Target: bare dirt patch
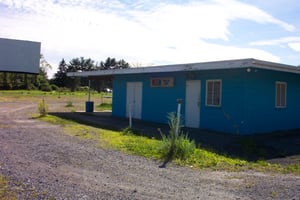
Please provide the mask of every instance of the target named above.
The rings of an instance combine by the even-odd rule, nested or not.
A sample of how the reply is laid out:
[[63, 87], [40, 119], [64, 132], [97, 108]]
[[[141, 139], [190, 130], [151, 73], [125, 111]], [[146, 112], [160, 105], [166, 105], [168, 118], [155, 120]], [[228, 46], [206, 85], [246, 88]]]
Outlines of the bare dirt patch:
[[9, 178], [11, 187], [18, 193], [18, 199], [140, 199], [300, 199], [300, 177], [295, 175], [273, 174], [266, 174], [254, 172], [232, 172], [201, 170], [197, 170], [184, 167], [179, 167], [171, 164], [166, 168], [159, 168], [160, 162], [136, 156], [128, 155], [109, 149], [102, 149], [98, 147], [91, 141], [83, 140], [63, 134], [61, 126], [51, 125], [31, 118], [31, 114], [36, 112], [36, 104], [28, 103], [0, 103], [0, 173]]

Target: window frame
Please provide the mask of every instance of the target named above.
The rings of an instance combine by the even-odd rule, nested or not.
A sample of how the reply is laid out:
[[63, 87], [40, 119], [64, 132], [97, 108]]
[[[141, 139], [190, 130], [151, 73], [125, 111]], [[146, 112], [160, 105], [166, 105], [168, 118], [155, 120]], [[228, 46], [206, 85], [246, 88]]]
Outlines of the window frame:
[[[205, 105], [209, 107], [221, 107], [222, 105], [222, 79], [210, 79], [206, 80], [206, 90]], [[212, 94], [213, 95], [214, 95], [214, 88], [215, 82], [219, 82], [220, 87], [219, 90], [219, 104], [213, 104], [214, 102], [214, 96], [213, 96], [212, 96], [211, 100], [212, 98], [212, 103], [209, 103], [208, 100], [209, 94], [208, 96], [209, 91], [208, 90], [208, 86], [209, 82], [212, 82], [213, 84], [213, 88], [211, 92]]]
[[[275, 84], [275, 108], [286, 108], [287, 106], [287, 82], [281, 81], [276, 81]], [[284, 89], [284, 106], [282, 103], [282, 95], [281, 86], [285, 86], [283, 87]], [[278, 94], [277, 86], [280, 85], [280, 94]], [[280, 102], [278, 102], [278, 95], [281, 95], [279, 96]]]

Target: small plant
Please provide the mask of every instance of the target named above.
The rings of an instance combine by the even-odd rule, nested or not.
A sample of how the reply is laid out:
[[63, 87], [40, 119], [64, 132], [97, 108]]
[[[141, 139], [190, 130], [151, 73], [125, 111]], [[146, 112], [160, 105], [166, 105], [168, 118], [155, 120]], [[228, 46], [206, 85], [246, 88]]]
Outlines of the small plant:
[[179, 129], [177, 134], [176, 131], [177, 118], [174, 113], [170, 113], [168, 117], [170, 130], [169, 131], [169, 135], [166, 135], [159, 129], [162, 139], [162, 144], [159, 150], [166, 162], [171, 161], [169, 160], [176, 159], [185, 160], [191, 156], [193, 154], [196, 147], [195, 142], [192, 140], [191, 142], [186, 133], [185, 135], [181, 130], [181, 125], [179, 125]]
[[126, 127], [128, 128], [124, 128], [121, 133], [124, 135], [138, 135], [139, 134], [138, 130], [132, 129], [134, 128]]
[[112, 104], [110, 103], [102, 103], [96, 107], [100, 108], [98, 109], [102, 111], [105, 110], [112, 110]]
[[71, 102], [73, 101], [68, 101], [65, 107], [74, 107], [73, 103]]
[[42, 117], [43, 117], [47, 115], [48, 111], [48, 106], [45, 102], [44, 97], [41, 102], [39, 102], [38, 106], [38, 110], [41, 118]]
[[275, 191], [273, 191], [272, 190], [271, 195], [272, 198], [276, 198], [278, 195], [279, 194]]
[[6, 199], [14, 200], [18, 199], [16, 198], [16, 194], [13, 192], [9, 186], [9, 184], [7, 180], [6, 181], [5, 177], [0, 174], [0, 199], [3, 200], [1, 199], [5, 200]]

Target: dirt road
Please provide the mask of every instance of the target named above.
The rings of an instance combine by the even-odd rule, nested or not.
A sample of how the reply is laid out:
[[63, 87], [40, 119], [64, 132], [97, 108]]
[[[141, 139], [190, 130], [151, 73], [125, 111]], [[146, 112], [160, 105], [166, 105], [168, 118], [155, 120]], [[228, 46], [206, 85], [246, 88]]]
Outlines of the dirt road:
[[1, 102], [0, 107], [0, 173], [6, 176], [10, 181], [11, 185], [18, 195], [18, 199], [150, 199], [296, 199], [300, 199], [300, 177], [295, 175], [267, 174], [252, 172], [232, 172], [201, 170], [175, 166], [171, 164], [164, 168], [159, 168], [160, 162], [136, 156], [128, 155], [109, 149], [101, 149], [92, 142], [65, 135], [60, 126], [52, 125], [31, 118], [31, 113], [36, 112], [36, 104], [8, 103]]

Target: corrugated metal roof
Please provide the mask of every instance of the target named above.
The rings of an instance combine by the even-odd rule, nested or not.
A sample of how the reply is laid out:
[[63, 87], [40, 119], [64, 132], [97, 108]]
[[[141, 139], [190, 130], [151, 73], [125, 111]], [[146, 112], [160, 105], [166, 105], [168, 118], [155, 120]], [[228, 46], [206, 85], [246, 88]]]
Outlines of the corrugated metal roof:
[[132, 74], [154, 73], [167, 72], [193, 71], [206, 70], [230, 69], [239, 68], [243, 68], [254, 67], [258, 68], [278, 71], [294, 73], [300, 74], [300, 67], [271, 62], [249, 58], [248, 59], [230, 60], [209, 62], [195, 63], [182, 64], [168, 65], [157, 66], [151, 67], [144, 67], [123, 69], [101, 70], [95, 71], [75, 72], [71, 72], [67, 73], [67, 76], [77, 76], [81, 77], [100, 76], [104, 76]]

